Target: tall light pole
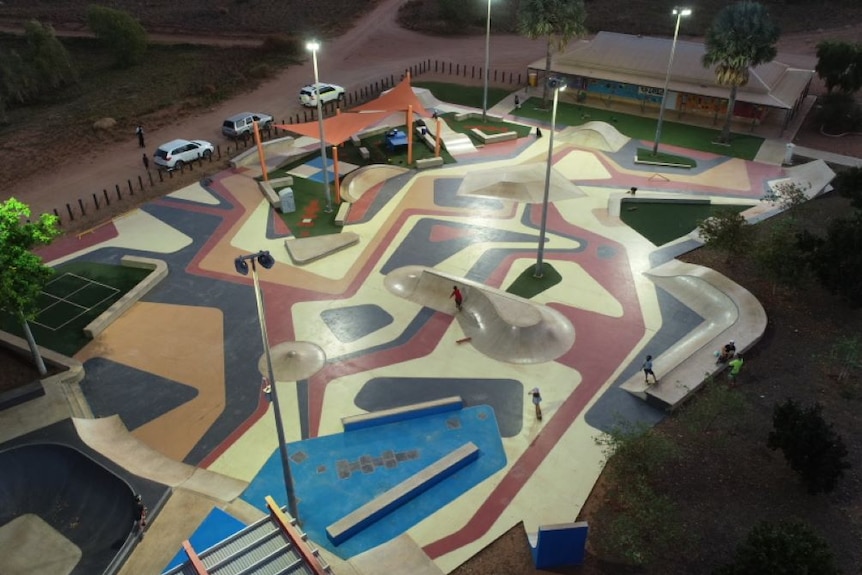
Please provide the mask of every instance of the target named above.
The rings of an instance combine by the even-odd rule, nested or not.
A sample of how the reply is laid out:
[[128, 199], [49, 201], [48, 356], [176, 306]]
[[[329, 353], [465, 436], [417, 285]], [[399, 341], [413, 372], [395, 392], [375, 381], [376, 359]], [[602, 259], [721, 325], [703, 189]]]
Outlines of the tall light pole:
[[544, 189], [539, 242], [538, 246], [537, 261], [534, 272], [534, 277], [539, 278], [543, 278], [543, 258], [549, 197], [551, 173], [553, 158], [553, 147], [557, 109], [559, 92], [564, 91], [567, 86], [563, 78], [551, 77], [547, 81], [548, 87], [553, 90], [553, 100], [551, 122], [551, 127], [548, 140], [549, 142]]
[[317, 41], [309, 41], [306, 45], [307, 49], [312, 52], [317, 113], [318, 116], [321, 157], [323, 164], [323, 175], [326, 203], [324, 211], [328, 213], [333, 211], [330, 191], [329, 186], [329, 178], [324, 125], [321, 99], [320, 92], [317, 56], [320, 45]]
[[490, 56], [490, 34], [491, 12], [491, 0], [488, 0], [487, 5], [486, 37], [485, 44], [485, 55], [484, 78], [483, 106], [482, 123], [486, 122], [488, 103], [488, 92]]
[[288, 455], [275, 378], [265, 318], [264, 303], [257, 272], [256, 263], [260, 263], [265, 269], [269, 269], [274, 265], [275, 261], [268, 251], [260, 251], [255, 253], [236, 257], [235, 262], [235, 269], [242, 275], [248, 275], [250, 261], [256, 299], [258, 316], [267, 369], [275, 420], [288, 507], [290, 514], [299, 521], [297, 505], [289, 463]]
[[663, 115], [666, 103], [669, 84], [681, 20], [682, 16], [690, 16], [691, 10], [687, 8], [674, 8], [672, 12], [676, 17], [676, 22], [671, 51], [667, 68], [663, 92], [661, 100], [656, 132], [653, 149], [653, 155], [657, 155], [660, 140], [663, 120]]

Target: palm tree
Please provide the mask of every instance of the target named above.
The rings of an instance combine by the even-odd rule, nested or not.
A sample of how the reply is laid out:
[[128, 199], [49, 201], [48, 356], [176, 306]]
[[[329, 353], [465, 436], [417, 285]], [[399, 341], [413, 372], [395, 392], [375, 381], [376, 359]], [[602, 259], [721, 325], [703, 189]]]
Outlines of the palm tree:
[[777, 54], [775, 45], [780, 35], [778, 27], [770, 18], [766, 8], [758, 2], [744, 1], [726, 7], [719, 12], [706, 34], [706, 52], [703, 57], [702, 62], [705, 67], [715, 66], [716, 81], [718, 85], [730, 87], [726, 119], [720, 138], [721, 142], [728, 143], [730, 139], [730, 129], [738, 88], [747, 84], [749, 77], [749, 68], [772, 60]]
[[[518, 15], [518, 27], [521, 34], [531, 39], [546, 38], [547, 43], [545, 72], [550, 72], [551, 64], [552, 47], [556, 44], [557, 50], [562, 50], [572, 39], [585, 35], [587, 31], [585, 25], [586, 12], [583, 0], [521, 0]], [[549, 87], [544, 82], [543, 93], [543, 106], [547, 107]]]

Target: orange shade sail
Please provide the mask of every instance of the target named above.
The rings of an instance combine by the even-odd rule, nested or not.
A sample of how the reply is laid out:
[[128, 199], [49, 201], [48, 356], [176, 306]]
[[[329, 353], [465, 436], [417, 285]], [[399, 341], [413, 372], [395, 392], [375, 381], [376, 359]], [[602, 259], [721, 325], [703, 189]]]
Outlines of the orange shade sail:
[[[391, 114], [390, 112], [370, 112], [362, 113], [347, 112], [323, 119], [324, 126], [326, 144], [337, 146], [349, 139], [353, 135], [359, 133], [364, 129], [381, 121]], [[275, 127], [289, 132], [314, 138], [319, 138], [319, 122], [315, 121], [298, 124], [279, 124]]]
[[384, 111], [392, 112], [399, 111], [405, 111], [411, 106], [415, 114], [429, 118], [432, 114], [427, 111], [420, 100], [414, 93], [408, 76], [392, 89], [374, 100], [356, 107], [352, 110], [369, 112]]

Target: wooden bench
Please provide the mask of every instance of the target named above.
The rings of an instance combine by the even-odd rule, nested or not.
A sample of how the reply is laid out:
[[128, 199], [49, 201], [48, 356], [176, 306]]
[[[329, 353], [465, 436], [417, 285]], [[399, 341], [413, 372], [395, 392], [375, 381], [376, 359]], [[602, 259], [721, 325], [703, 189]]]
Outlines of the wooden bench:
[[474, 443], [468, 442], [400, 483], [337, 521], [326, 527], [327, 536], [336, 545], [340, 544], [365, 528], [467, 465], [479, 458], [479, 449]]
[[357, 147], [361, 147], [361, 142], [360, 138], [356, 135], [355, 134], [350, 136], [350, 138], [353, 145]]
[[416, 168], [420, 170], [425, 169], [439, 167], [444, 165], [444, 159], [441, 157], [432, 157], [428, 158], [418, 159], [415, 162]]
[[463, 399], [459, 396], [448, 397], [374, 412], [344, 417], [341, 420], [345, 432], [380, 425], [388, 424], [393, 422], [422, 417], [443, 412], [463, 409]]
[[471, 131], [482, 143], [488, 144], [514, 140], [518, 137], [517, 133], [513, 131], [502, 132], [489, 134], [478, 128], [472, 128]]
[[362, 158], [367, 160], [370, 159], [370, 154], [369, 150], [365, 147], [364, 146], [359, 148], [360, 155]]
[[335, 224], [339, 226], [343, 226], [349, 214], [350, 209], [352, 204], [350, 202], [342, 201], [336, 214], [335, 219]]

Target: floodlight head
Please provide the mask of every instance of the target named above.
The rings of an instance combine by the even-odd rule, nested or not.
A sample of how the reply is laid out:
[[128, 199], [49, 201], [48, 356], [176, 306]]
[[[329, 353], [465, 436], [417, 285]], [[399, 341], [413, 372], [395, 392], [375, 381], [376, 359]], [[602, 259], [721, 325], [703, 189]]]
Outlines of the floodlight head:
[[312, 40], [307, 42], [306, 46], [307, 50], [314, 52], [318, 51], [320, 47], [320, 45], [316, 40]]
[[558, 77], [550, 77], [547, 82], [548, 87], [552, 90], [557, 90], [561, 91], [565, 90], [566, 86], [566, 82], [564, 78]]
[[691, 9], [687, 8], [674, 8], [672, 12], [674, 16], [688, 16], [692, 13]]
[[257, 261], [266, 269], [272, 268], [275, 263], [274, 259], [271, 255], [269, 251], [262, 251], [257, 254]]
[[248, 275], [249, 269], [248, 263], [246, 261], [242, 256], [238, 256], [235, 260], [235, 268], [238, 273], [242, 275]]

